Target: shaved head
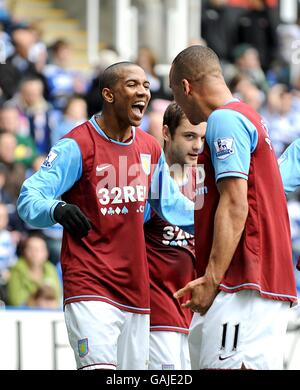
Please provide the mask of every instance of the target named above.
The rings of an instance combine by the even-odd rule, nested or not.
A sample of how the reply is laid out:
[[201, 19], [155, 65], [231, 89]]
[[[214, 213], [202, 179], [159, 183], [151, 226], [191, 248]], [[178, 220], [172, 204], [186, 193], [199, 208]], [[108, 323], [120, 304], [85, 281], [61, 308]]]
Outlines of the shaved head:
[[126, 67], [133, 66], [138, 66], [137, 64], [130, 62], [126, 61], [122, 61], [111, 65], [105, 69], [100, 79], [100, 91], [104, 90], [103, 89], [103, 88], [107, 88], [111, 89], [116, 84], [119, 79], [121, 71], [122, 70]]
[[177, 55], [173, 61], [172, 66], [172, 81], [176, 84], [180, 83], [181, 80], [186, 79], [190, 81], [202, 80], [205, 76], [213, 75], [211, 76], [218, 76], [218, 77], [222, 75], [222, 71], [218, 56], [216, 54], [213, 50], [207, 47], [199, 45], [195, 45], [187, 48], [182, 51]]

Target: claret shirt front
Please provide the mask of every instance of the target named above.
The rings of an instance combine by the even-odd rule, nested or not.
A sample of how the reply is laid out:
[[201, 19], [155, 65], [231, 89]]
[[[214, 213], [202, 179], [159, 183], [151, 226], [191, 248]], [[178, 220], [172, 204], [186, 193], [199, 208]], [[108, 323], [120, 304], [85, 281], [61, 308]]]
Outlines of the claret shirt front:
[[80, 240], [64, 230], [61, 261], [62, 265], [64, 293], [64, 303], [86, 300], [99, 300], [107, 302], [121, 309], [137, 313], [149, 313], [149, 279], [143, 231], [145, 203], [150, 192], [149, 201], [156, 211], [165, 218], [180, 225], [185, 229], [193, 232], [193, 221], [192, 202], [183, 197], [168, 173], [163, 153], [157, 141], [151, 136], [136, 128], [132, 128], [132, 136], [127, 142], [121, 143], [108, 138], [102, 131], [94, 118], [75, 128], [53, 147], [40, 170], [24, 182], [18, 202], [18, 211], [22, 218], [34, 226], [45, 227], [55, 223], [53, 219], [53, 211], [60, 195], [63, 201], [77, 205], [91, 222], [92, 228], [87, 236]]

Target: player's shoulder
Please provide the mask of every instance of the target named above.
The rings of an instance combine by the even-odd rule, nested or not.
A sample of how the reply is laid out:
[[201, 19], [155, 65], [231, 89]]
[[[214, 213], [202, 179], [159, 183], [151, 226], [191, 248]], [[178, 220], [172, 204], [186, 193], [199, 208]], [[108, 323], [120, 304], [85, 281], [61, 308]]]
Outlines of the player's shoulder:
[[156, 139], [156, 138], [139, 128], [136, 128], [136, 139], [139, 144], [143, 147], [149, 148], [152, 152], [156, 152], [159, 154], [161, 154], [162, 149], [160, 144], [159, 143]]
[[81, 140], [85, 142], [86, 142], [90, 139], [89, 134], [91, 132], [92, 128], [92, 126], [90, 122], [89, 121], [85, 121], [85, 122], [71, 129], [68, 133], [63, 136], [63, 140], [65, 138], [70, 138], [76, 140], [77, 142]]
[[289, 145], [278, 159], [278, 163], [281, 168], [282, 168], [283, 164], [283, 162], [293, 164], [297, 164], [297, 166], [299, 166], [300, 160], [300, 138], [298, 138]]
[[300, 138], [297, 139], [291, 143], [287, 149], [287, 150], [292, 149], [300, 150]]
[[255, 126], [248, 117], [241, 112], [228, 108], [222, 108], [216, 110], [211, 113], [208, 119], [207, 124], [207, 133], [211, 129], [217, 129], [221, 131], [224, 129], [224, 132], [231, 128], [231, 131], [237, 130], [244, 129], [251, 132], [256, 131], [256, 127]]
[[138, 127], [136, 127], [136, 137], [141, 139], [145, 141], [146, 142], [151, 143], [160, 145], [159, 144], [159, 142], [153, 136], [149, 134], [145, 131]]
[[228, 108], [221, 108], [213, 111], [210, 115], [208, 119], [208, 124], [213, 123], [211, 122], [223, 123], [240, 121], [241, 119], [245, 118], [245, 116], [239, 112], [235, 110]]

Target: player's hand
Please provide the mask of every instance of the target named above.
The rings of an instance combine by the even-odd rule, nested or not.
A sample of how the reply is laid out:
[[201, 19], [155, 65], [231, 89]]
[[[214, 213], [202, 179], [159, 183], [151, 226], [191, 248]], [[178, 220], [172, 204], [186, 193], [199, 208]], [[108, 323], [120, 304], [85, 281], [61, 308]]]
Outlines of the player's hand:
[[195, 312], [199, 312], [202, 316], [206, 313], [212, 304], [218, 292], [218, 286], [213, 279], [207, 276], [203, 276], [188, 283], [186, 286], [174, 293], [174, 297], [177, 299], [183, 297], [185, 294], [190, 293], [192, 294], [192, 298], [181, 305], [182, 307], [189, 308]]
[[54, 219], [59, 223], [70, 233], [80, 238], [86, 236], [91, 228], [91, 223], [81, 211], [78, 206], [72, 204], [68, 204], [63, 202], [59, 202], [55, 208], [53, 214]]

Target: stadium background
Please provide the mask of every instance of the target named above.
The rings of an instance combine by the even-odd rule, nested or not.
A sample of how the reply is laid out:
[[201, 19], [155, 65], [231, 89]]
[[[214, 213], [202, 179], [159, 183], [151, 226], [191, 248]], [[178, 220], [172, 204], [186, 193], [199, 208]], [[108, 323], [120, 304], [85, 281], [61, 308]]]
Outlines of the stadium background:
[[[73, 127], [101, 109], [97, 80], [105, 67], [118, 60], [130, 60], [139, 63], [145, 70], [151, 83], [152, 99], [141, 128], [161, 140], [160, 134], [162, 115], [172, 96], [168, 86], [168, 73], [171, 61], [178, 52], [187, 46], [198, 43], [212, 47], [220, 57], [226, 80], [234, 95], [241, 98], [261, 113], [268, 126], [275, 151], [278, 157], [291, 142], [300, 136], [300, 1], [294, 0], [74, 0], [0, 0], [0, 211], [0, 334], [5, 336], [0, 346], [6, 353], [0, 355], [0, 369], [75, 369], [75, 363], [67, 339], [61, 306], [61, 295], [57, 303], [53, 290], [40, 288], [40, 298], [34, 294], [23, 302], [19, 297], [23, 280], [11, 281], [15, 266], [23, 252], [23, 242], [33, 229], [20, 221], [16, 213], [15, 202], [22, 181], [36, 170], [52, 144]], [[287, 337], [285, 369], [300, 369], [300, 311], [297, 307], [292, 313]], [[57, 225], [42, 232], [49, 251], [49, 261], [55, 268], [58, 278], [61, 282], [59, 255], [62, 229]], [[288, 199], [295, 263], [300, 253], [300, 198], [298, 192]], [[44, 278], [43, 283], [51, 288], [51, 279]], [[295, 272], [299, 293], [300, 287], [300, 276]]]

